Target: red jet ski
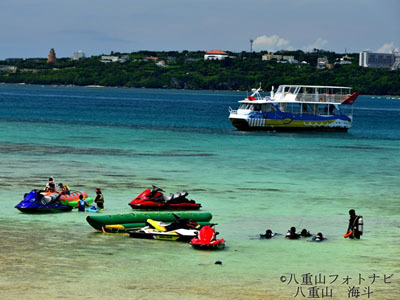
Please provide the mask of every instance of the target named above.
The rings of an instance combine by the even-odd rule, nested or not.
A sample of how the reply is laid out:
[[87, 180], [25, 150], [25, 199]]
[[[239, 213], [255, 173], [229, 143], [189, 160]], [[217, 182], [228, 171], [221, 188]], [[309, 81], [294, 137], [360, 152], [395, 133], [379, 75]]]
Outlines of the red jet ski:
[[184, 191], [172, 194], [166, 195], [163, 194], [164, 190], [153, 185], [152, 189], [148, 189], [143, 192], [130, 202], [129, 205], [134, 209], [142, 209], [165, 210], [196, 210], [200, 208], [201, 204], [197, 203], [193, 200], [187, 199], [188, 192]]
[[216, 235], [219, 234], [211, 227], [215, 225], [206, 225], [201, 228], [196, 237], [193, 238], [190, 243], [194, 248], [199, 249], [224, 249], [225, 245], [225, 240], [223, 239], [216, 239]]

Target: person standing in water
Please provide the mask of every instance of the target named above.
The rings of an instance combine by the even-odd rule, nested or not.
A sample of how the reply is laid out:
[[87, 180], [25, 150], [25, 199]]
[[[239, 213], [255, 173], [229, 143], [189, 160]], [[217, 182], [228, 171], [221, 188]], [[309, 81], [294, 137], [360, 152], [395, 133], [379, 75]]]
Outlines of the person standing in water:
[[350, 237], [348, 238], [355, 239], [353, 238], [359, 239], [363, 233], [363, 220], [362, 216], [360, 216], [356, 215], [355, 211], [356, 210], [352, 209], [348, 211], [350, 216], [347, 232], [345, 235], [345, 238]]
[[104, 197], [101, 190], [101, 187], [97, 187], [99, 188], [96, 188], [95, 193], [96, 191], [96, 197], [94, 202], [95, 202], [99, 210], [104, 210]]
[[86, 207], [89, 207], [89, 204], [83, 199], [83, 195], [81, 195], [83, 194], [79, 195], [78, 207], [78, 211], [83, 212], [85, 212]]

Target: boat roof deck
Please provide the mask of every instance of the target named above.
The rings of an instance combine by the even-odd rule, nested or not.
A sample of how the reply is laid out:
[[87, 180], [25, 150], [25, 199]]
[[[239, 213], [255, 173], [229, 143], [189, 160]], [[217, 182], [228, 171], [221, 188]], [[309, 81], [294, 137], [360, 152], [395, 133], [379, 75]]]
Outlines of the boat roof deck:
[[352, 89], [351, 87], [337, 86], [326, 86], [308, 85], [297, 85], [285, 84], [283, 85], [279, 85], [278, 88], [279, 90], [279, 87], [298, 87], [315, 88], [323, 88], [342, 89]]

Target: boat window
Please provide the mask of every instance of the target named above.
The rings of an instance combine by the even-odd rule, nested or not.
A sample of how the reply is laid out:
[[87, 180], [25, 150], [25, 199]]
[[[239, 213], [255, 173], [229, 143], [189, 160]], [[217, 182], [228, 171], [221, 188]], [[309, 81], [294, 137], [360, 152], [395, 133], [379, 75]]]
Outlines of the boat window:
[[305, 114], [310, 113], [310, 109], [309, 105], [305, 103], [301, 103], [300, 106], [302, 115], [303, 114]]
[[240, 105], [239, 108], [239, 109], [248, 110], [253, 109], [253, 105], [244, 103]]
[[265, 104], [264, 106], [263, 104], [262, 111], [265, 112], [276, 112], [276, 110], [274, 106], [270, 104]]
[[261, 111], [261, 105], [254, 105], [254, 110], [257, 111]]
[[338, 112], [337, 111], [334, 105], [330, 104], [325, 104], [321, 110], [322, 111], [324, 115], [334, 115]]
[[290, 87], [289, 89], [289, 93], [295, 93], [296, 87]]
[[314, 89], [310, 87], [307, 87], [305, 92], [311, 94], [313, 94], [314, 93]]
[[296, 103], [288, 103], [287, 110], [287, 112], [295, 113], [297, 113], [295, 114], [300, 113], [300, 110], [301, 106]]

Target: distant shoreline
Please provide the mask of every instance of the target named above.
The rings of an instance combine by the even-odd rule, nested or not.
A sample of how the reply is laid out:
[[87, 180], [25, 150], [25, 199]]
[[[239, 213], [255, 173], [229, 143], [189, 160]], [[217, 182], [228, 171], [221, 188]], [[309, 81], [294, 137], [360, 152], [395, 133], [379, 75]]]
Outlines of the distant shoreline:
[[[250, 91], [240, 90], [226, 90], [204, 89], [190, 89], [168, 88], [158, 88], [136, 87], [114, 86], [89, 85], [75, 85], [67, 84], [69, 85], [57, 84], [47, 84], [25, 83], [12, 83], [0, 82], [0, 85], [22, 85], [43, 86], [66, 87], [74, 87], [97, 88], [110, 88], [133, 89], [147, 89], [172, 90], [203, 91], [226, 92], [243, 92], [245, 93]], [[390, 99], [395, 100], [400, 100], [400, 95], [382, 95], [364, 94], [359, 95], [362, 96], [377, 98], [384, 100]]]
[[[95, 56], [78, 60], [72, 60], [68, 58], [59, 58], [55, 63], [47, 63], [47, 59], [30, 59], [10, 61], [0, 61], [0, 82], [9, 83], [24, 83], [28, 84], [99, 87], [122, 87], [194, 90], [248, 91], [262, 84], [263, 91], [269, 91], [272, 86], [276, 87], [283, 84], [292, 85], [347, 86], [363, 95], [400, 95], [400, 70], [391, 70], [387, 68], [366, 68], [359, 66], [359, 53], [353, 53], [343, 54], [320, 50], [309, 53], [299, 51], [278, 51], [276, 57], [285, 57], [290, 60], [279, 60], [267, 57], [266, 52], [242, 52], [238, 53], [228, 52], [226, 59], [205, 60], [205, 51], [185, 51], [181, 52], [173, 51], [141, 51], [129, 53], [115, 53], [111, 56]], [[114, 60], [105, 60], [110, 57]], [[321, 59], [325, 62], [322, 66]]]

